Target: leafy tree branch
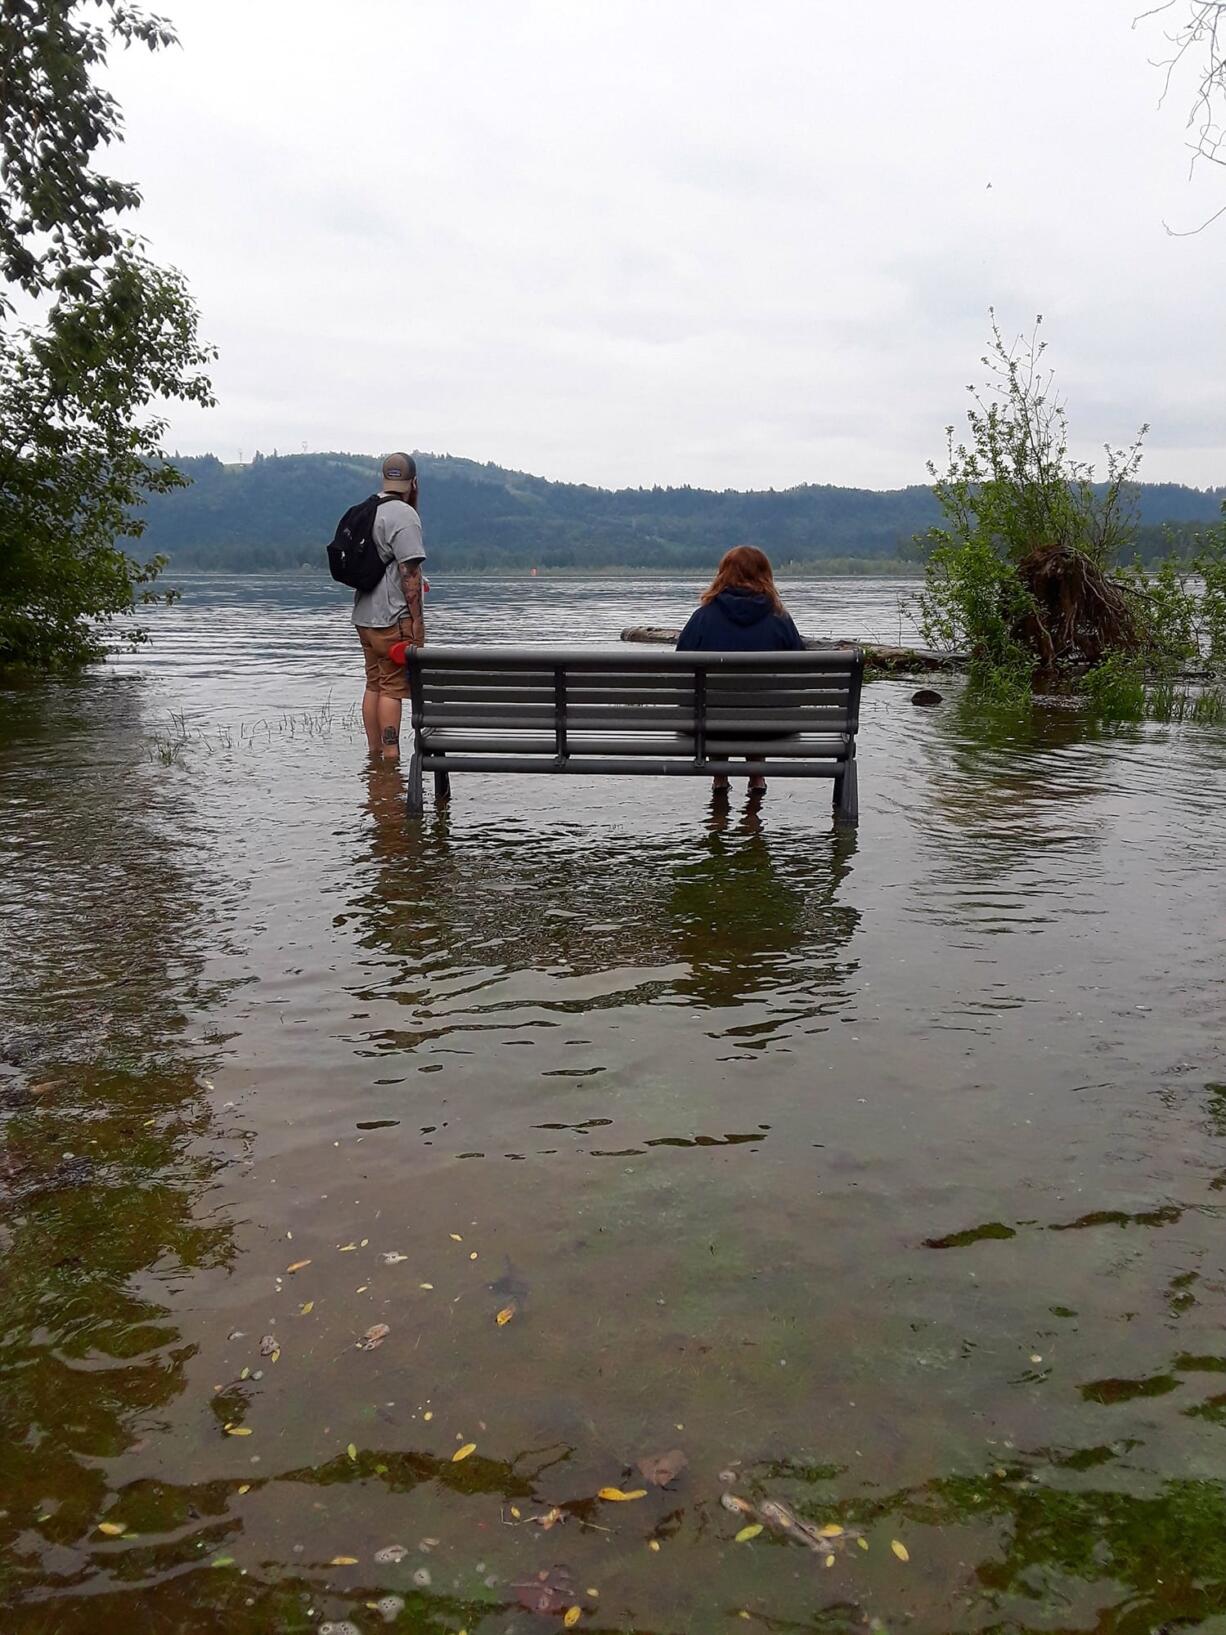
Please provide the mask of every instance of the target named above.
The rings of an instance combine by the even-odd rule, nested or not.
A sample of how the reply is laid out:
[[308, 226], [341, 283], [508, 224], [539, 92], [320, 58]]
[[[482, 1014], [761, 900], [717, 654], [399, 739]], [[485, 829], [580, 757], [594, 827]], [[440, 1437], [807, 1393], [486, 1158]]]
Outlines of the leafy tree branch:
[[[164, 560], [139, 561], [121, 547], [144, 531], [138, 511], [145, 494], [165, 491], [185, 481], [163, 457], [164, 403], [175, 400], [207, 405], [213, 401], [206, 368], [214, 354], [198, 341], [196, 310], [180, 273], [157, 266], [122, 219], [141, 202], [138, 188], [95, 169], [95, 155], [122, 132], [121, 110], [95, 79], [113, 43], [161, 48], [176, 41], [170, 25], [117, 0], [0, 0], [0, 490], [0, 662], [59, 668], [87, 662], [107, 650], [109, 627], [160, 594], [151, 589]], [[127, 626], [125, 639], [140, 640], [139, 628]]]

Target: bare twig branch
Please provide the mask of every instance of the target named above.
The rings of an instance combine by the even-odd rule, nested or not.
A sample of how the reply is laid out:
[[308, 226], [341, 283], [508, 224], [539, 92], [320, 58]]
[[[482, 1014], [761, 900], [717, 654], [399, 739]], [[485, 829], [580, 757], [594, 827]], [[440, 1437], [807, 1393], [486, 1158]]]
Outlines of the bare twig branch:
[[1181, 230], [1173, 229], [1164, 219], [1163, 226], [1168, 236], [1177, 237], [1195, 236], [1203, 231], [1226, 214], [1226, 205], [1224, 205], [1215, 212], [1197, 227], [1191, 229]]
[[[1226, 168], [1226, 0], [1164, 0], [1133, 17], [1133, 28], [1145, 20], [1177, 10], [1181, 20], [1163, 33], [1171, 54], [1153, 61], [1153, 65], [1164, 70], [1158, 105], [1163, 106], [1179, 72], [1191, 65], [1194, 80], [1186, 126], [1192, 136], [1188, 144], [1191, 154], [1190, 175], [1201, 160]], [[1194, 229], [1177, 231], [1164, 224], [1170, 236], [1195, 236], [1226, 213], [1220, 209]]]

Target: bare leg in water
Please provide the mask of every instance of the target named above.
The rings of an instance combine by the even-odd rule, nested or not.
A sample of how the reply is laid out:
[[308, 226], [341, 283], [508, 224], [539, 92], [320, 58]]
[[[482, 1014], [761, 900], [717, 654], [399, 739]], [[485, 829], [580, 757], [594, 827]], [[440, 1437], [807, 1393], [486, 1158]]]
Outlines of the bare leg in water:
[[399, 759], [399, 739], [402, 714], [402, 700], [366, 689], [362, 699], [362, 718], [370, 755], [374, 758], [394, 762]]
[[399, 760], [399, 739], [402, 714], [402, 700], [381, 693], [378, 702], [378, 714], [381, 758], [386, 762], [395, 762]]
[[370, 755], [377, 759], [381, 753], [381, 747], [378, 716], [379, 693], [367, 687], [362, 696], [362, 719]]
[[[765, 777], [761, 775], [754, 775], [748, 781], [748, 791], [753, 794], [760, 794], [766, 792], [767, 784]], [[712, 794], [726, 794], [729, 787], [729, 778], [725, 775], [715, 775], [712, 780]]]

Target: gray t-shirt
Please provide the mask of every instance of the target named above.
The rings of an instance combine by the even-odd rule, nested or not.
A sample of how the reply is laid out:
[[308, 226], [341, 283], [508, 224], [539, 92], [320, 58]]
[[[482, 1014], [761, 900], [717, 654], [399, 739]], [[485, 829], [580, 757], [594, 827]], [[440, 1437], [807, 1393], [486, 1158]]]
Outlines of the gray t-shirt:
[[383, 578], [371, 592], [354, 594], [353, 623], [358, 626], [385, 628], [395, 624], [407, 611], [398, 566], [402, 562], [425, 559], [420, 518], [416, 510], [399, 497], [392, 497], [380, 504], [375, 514], [372, 532], [376, 548], [387, 564]]

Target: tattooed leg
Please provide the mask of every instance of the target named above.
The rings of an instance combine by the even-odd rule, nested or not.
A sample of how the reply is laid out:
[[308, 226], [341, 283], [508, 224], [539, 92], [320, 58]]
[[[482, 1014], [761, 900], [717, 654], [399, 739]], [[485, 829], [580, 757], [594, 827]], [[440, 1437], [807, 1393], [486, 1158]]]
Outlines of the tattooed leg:
[[378, 710], [380, 729], [382, 759], [386, 761], [396, 761], [399, 757], [399, 743], [402, 709], [401, 700], [381, 695]]

